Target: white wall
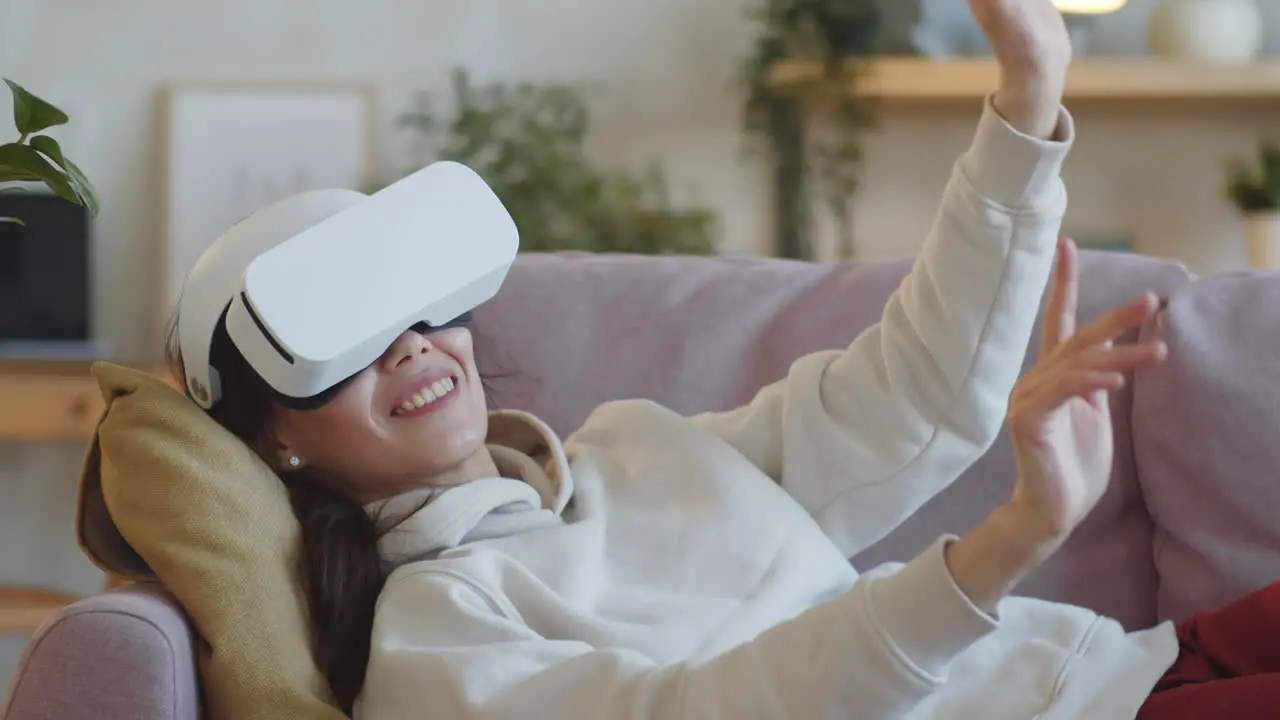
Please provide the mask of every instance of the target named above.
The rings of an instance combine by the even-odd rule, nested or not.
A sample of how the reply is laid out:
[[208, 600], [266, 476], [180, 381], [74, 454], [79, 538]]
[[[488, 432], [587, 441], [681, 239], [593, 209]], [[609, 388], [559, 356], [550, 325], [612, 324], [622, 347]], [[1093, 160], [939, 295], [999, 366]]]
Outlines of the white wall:
[[[661, 157], [686, 191], [723, 212], [727, 252], [764, 253], [770, 240], [767, 174], [739, 156], [738, 99], [729, 88], [752, 36], [740, 9], [750, 0], [578, 0], [433, 2], [404, 0], [221, 0], [217, 2], [58, 0], [0, 0], [0, 73], [65, 107], [74, 121], [57, 134], [99, 187], [104, 207], [97, 230], [98, 322], [107, 341], [134, 358], [154, 354], [160, 207], [157, 87], [171, 79], [368, 79], [379, 84], [386, 118], [401, 109], [414, 89], [445, 89], [449, 68], [464, 63], [480, 76], [582, 81], [597, 88], [595, 150], [605, 159], [629, 162]], [[1189, 114], [1116, 115], [1107, 111], [1079, 110], [1080, 145], [1067, 170], [1073, 200], [1070, 223], [1082, 226], [1136, 228], [1145, 253], [1182, 257], [1204, 271], [1238, 267], [1243, 261], [1232, 214], [1218, 197], [1220, 157], [1230, 150], [1248, 151], [1256, 135], [1270, 125], [1262, 112], [1215, 120], [1206, 107]], [[70, 525], [81, 449], [78, 445], [37, 446], [0, 443], [0, 581], [24, 581], [91, 593], [102, 580], [74, 546]], [[870, 141], [866, 188], [857, 205], [857, 233], [870, 253], [910, 251], [921, 239], [951, 162], [967, 143], [975, 113], [965, 110], [888, 115], [880, 133]], [[1114, 51], [1133, 52], [1142, 48], [1142, 22], [1151, 0], [1134, 0], [1131, 8], [1109, 21], [1099, 42]], [[0, 683], [15, 660], [23, 638], [0, 639]], [[1269, 47], [1280, 48], [1280, 18], [1274, 18]], [[395, 159], [396, 142], [385, 140], [384, 159]]]

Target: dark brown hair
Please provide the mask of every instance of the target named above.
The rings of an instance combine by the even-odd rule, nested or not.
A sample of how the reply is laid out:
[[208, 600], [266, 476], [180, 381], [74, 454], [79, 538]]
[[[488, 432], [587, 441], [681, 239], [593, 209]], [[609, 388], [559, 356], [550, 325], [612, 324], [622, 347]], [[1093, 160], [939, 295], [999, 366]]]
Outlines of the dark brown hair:
[[[333, 489], [341, 485], [319, 469], [306, 468], [279, 473], [302, 531], [303, 569], [314, 660], [327, 680], [337, 703], [349, 717], [365, 680], [376, 604], [385, 582], [378, 550], [379, 528], [360, 503]], [[268, 386], [231, 342], [220, 322], [210, 349], [210, 361], [220, 372], [222, 400], [208, 412], [212, 418], [247, 444], [265, 462], [275, 469], [277, 442], [272, 429], [277, 407]], [[175, 316], [168, 333], [167, 356], [170, 369], [185, 388], [185, 376]], [[494, 405], [486, 385], [486, 398]]]

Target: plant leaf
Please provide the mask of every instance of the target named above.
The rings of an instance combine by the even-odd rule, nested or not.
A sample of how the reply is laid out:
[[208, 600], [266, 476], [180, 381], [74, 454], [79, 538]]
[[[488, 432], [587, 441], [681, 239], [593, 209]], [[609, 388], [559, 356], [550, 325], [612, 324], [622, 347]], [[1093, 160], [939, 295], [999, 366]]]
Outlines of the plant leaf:
[[29, 173], [48, 187], [59, 196], [79, 205], [81, 201], [67, 178], [60, 170], [49, 163], [44, 156], [31, 147], [17, 143], [0, 144], [0, 167], [8, 167]]
[[25, 223], [20, 219], [16, 217], [6, 217], [0, 216], [0, 224], [13, 224], [21, 226], [25, 226]]
[[13, 97], [14, 120], [18, 131], [24, 136], [51, 127], [68, 123], [69, 119], [65, 112], [28, 91], [13, 81], [5, 79], [5, 83], [9, 86]]
[[81, 199], [92, 215], [97, 216], [99, 209], [99, 205], [95, 191], [90, 182], [79, 167], [66, 158], [56, 140], [46, 135], [40, 135], [29, 139], [30, 146], [47, 156], [62, 168], [76, 193]]
[[19, 168], [10, 167], [6, 164], [0, 163], [0, 182], [9, 182], [32, 181], [38, 180], [38, 178], [26, 171]]
[[465, 163], [486, 180], [521, 229], [521, 252], [565, 250], [646, 253], [713, 253], [715, 223], [702, 221], [698, 214], [673, 207], [667, 180], [657, 166], [640, 173], [609, 170], [590, 161], [584, 145], [592, 122], [583, 90], [567, 84], [479, 82], [460, 67], [451, 72], [452, 103], [437, 103], [426, 94], [420, 94], [412, 111], [401, 118], [400, 125], [419, 136], [414, 144], [428, 155], [412, 163], [415, 168], [443, 158]]
[[64, 158], [65, 164], [64, 168], [72, 181], [85, 206], [93, 217], [100, 212], [100, 204], [95, 190], [87, 177], [80, 168], [69, 159]]

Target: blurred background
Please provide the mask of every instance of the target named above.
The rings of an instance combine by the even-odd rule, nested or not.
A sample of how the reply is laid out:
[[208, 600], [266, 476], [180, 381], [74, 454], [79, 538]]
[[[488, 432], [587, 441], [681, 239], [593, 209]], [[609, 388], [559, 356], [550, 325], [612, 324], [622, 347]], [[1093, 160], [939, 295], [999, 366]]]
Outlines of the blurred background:
[[[526, 250], [710, 253], [860, 260], [913, 253], [927, 232], [952, 163], [965, 148], [996, 72], [963, 0], [544, 0], [540, 2], [408, 0], [121, 0], [0, 0], [0, 75], [64, 112], [69, 121], [43, 130], [92, 184], [98, 210], [49, 195], [39, 183], [0, 196], [0, 214], [25, 220], [0, 226], [0, 366], [101, 358], [154, 364], [181, 279], [204, 247], [232, 223], [260, 206], [305, 188], [341, 185], [372, 191], [440, 157], [461, 160], [483, 173], [516, 217]], [[1078, 46], [1068, 103], [1078, 122], [1078, 143], [1065, 172], [1071, 200], [1066, 230], [1087, 247], [1176, 258], [1203, 274], [1280, 264], [1280, 154], [1268, 142], [1280, 126], [1280, 2], [1260, 0], [1060, 0]], [[104, 580], [75, 547], [71, 520], [84, 439], [22, 432], [21, 418], [41, 413], [42, 394], [23, 391], [16, 374], [1, 389], [0, 456], [0, 584], [82, 595], [100, 590]], [[0, 591], [0, 677], [6, 682], [36, 615], [7, 611]], [[0, 103], [0, 143], [28, 142], [7, 96]], [[8, 168], [0, 147], [0, 183]]]

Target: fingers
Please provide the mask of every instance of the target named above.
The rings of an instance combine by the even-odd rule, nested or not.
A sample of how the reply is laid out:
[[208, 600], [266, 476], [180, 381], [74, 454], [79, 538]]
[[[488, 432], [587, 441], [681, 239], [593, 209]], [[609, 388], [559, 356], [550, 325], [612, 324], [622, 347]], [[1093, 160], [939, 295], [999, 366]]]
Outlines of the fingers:
[[1025, 390], [1011, 403], [1010, 422], [1018, 425], [1021, 418], [1040, 418], [1074, 398], [1083, 398], [1097, 406], [1104, 402], [1107, 392], [1119, 390], [1125, 385], [1125, 375], [1120, 372], [1086, 369], [1080, 369], [1056, 374], [1046, 379], [1047, 381]]
[[1062, 322], [1060, 342], [1075, 334], [1077, 321], [1079, 288], [1078, 251], [1074, 241], [1068, 238], [1064, 244], [1064, 253], [1068, 269], [1069, 282], [1064, 285], [1064, 296], [1061, 310]]
[[1094, 347], [1084, 349], [1077, 353], [1064, 358], [1064, 362], [1075, 368], [1125, 372], [1150, 363], [1162, 361], [1167, 353], [1166, 345], [1160, 340], [1144, 342], [1116, 347], [1107, 343]]
[[[1168, 355], [1167, 345], [1158, 339], [1117, 345], [1115, 341], [1120, 335], [1145, 321], [1159, 309], [1158, 299], [1149, 293], [1111, 311], [1072, 334], [1063, 334], [1064, 322], [1075, 322], [1075, 312], [1062, 312], [1076, 305], [1075, 289], [1068, 283], [1055, 280], [1050, 306], [1052, 319], [1046, 318], [1046, 333], [1061, 333], [1065, 340], [1040, 359], [1032, 370], [1021, 378], [1011, 399], [1011, 419], [1014, 412], [1023, 417], [1033, 417], [1053, 410], [1072, 398], [1083, 398], [1096, 408], [1103, 409], [1107, 401], [1107, 393], [1124, 387], [1127, 373], [1145, 365], [1162, 362]], [[1060, 265], [1060, 275], [1064, 280], [1074, 275], [1070, 258]]]
[[1078, 301], [1078, 255], [1076, 245], [1068, 238], [1061, 238], [1059, 242], [1057, 261], [1045, 314], [1044, 326], [1042, 332], [1042, 353], [1047, 353], [1075, 332], [1076, 316]]
[[[1164, 342], [1157, 340], [1127, 345], [1115, 346], [1108, 340], [1094, 347], [1081, 348], [1073, 352], [1058, 353], [1038, 366], [1020, 380], [1019, 389], [1022, 393], [1032, 395], [1042, 393], [1044, 389], [1058, 383], [1062, 376], [1083, 372], [1120, 374], [1121, 376], [1142, 366], [1162, 362], [1167, 355], [1167, 347]], [[1123, 382], [1113, 389], [1123, 387]]]
[[1123, 333], [1140, 325], [1152, 316], [1158, 310], [1158, 300], [1154, 294], [1148, 292], [1141, 297], [1112, 310], [1080, 329], [1067, 341], [1071, 351], [1101, 344], [1115, 339]]

